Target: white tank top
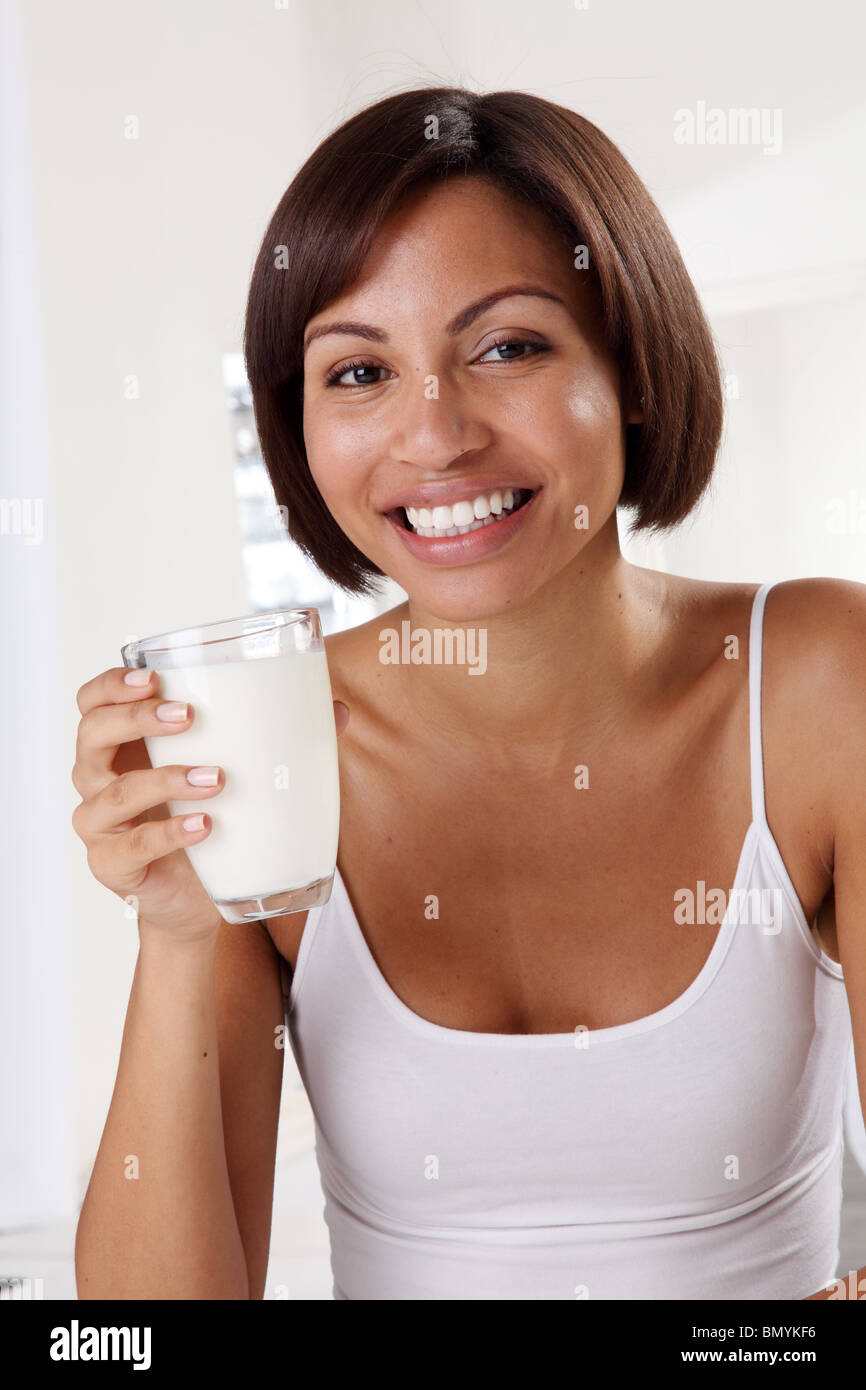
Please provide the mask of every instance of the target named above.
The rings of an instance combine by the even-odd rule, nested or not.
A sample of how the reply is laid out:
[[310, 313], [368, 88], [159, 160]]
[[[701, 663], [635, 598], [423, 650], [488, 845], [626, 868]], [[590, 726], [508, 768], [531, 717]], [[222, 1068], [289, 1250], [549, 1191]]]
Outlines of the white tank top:
[[516, 1035], [456, 1030], [425, 1021], [406, 1006], [388, 986], [366, 943], [338, 870], [329, 902], [308, 912], [293, 979], [283, 961], [287, 1032], [315, 1119], [316, 1152], [330, 1237], [334, 1298], [387, 1300], [730, 1299], [805, 1299], [836, 1277], [841, 1196], [842, 1110], [852, 1033], [842, 969], [824, 953], [804, 914], [765, 816], [760, 711], [761, 639], [766, 583], [753, 598], [749, 646], [751, 813], [733, 888], [766, 890], [763, 920], [732, 892], [709, 958], [693, 983], [671, 1004], [640, 1020], [583, 1033]]

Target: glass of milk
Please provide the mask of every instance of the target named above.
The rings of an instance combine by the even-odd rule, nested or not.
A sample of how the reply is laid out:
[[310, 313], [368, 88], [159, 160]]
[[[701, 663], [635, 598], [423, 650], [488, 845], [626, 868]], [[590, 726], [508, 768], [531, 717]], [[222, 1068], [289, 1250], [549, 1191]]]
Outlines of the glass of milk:
[[226, 781], [222, 791], [204, 805], [198, 800], [170, 800], [167, 804], [171, 816], [206, 810], [213, 824], [207, 839], [184, 849], [196, 873], [226, 922], [241, 923], [309, 909], [328, 902], [336, 864], [339, 826], [339, 784], [337, 739], [327, 661], [318, 612], [314, 609], [293, 609], [261, 613], [162, 634], [126, 644], [120, 651], [125, 666], [155, 668], [164, 700], [189, 702], [194, 717], [188, 731], [165, 738], [144, 739], [153, 768], [174, 764], [221, 766]]

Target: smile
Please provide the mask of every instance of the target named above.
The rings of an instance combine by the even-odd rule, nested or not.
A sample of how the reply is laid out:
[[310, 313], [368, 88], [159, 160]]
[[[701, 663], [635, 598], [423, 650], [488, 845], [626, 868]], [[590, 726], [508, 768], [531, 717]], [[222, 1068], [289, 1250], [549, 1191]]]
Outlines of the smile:
[[460, 501], [450, 505], [440, 505], [430, 509], [409, 507], [396, 509], [403, 513], [404, 525], [419, 535], [430, 538], [438, 538], [463, 534], [492, 524], [518, 510], [532, 495], [529, 489], [508, 489], [476, 496], [473, 501]]
[[399, 506], [384, 514], [404, 544], [416, 557], [434, 564], [453, 564], [468, 563], [492, 553], [508, 542], [524, 524], [541, 489], [511, 488], [476, 495], [473, 500], [462, 500], [449, 505], [438, 505], [431, 508]]

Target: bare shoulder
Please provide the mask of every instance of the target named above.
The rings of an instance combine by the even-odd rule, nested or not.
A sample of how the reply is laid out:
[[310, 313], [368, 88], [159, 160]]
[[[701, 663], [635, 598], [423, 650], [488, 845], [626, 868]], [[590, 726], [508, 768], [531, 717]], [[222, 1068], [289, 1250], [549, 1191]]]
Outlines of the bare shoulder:
[[[861, 698], [866, 667], [866, 584], [829, 577], [784, 580], [773, 584], [767, 596], [764, 620], [763, 643], [765, 677], [774, 666], [775, 685], [782, 685], [787, 677], [793, 687], [816, 698], [831, 696]], [[703, 581], [669, 576], [668, 596], [681, 622], [715, 629], [718, 622], [731, 623], [731, 631], [748, 629], [754, 595], [761, 586], [757, 583]]]
[[407, 605], [401, 604], [358, 625], [326, 636], [325, 645], [335, 700], [342, 698], [337, 687], [349, 694], [359, 694], [378, 681], [382, 669], [377, 657], [380, 649], [379, 637], [382, 631], [399, 623], [408, 613]]
[[785, 580], [773, 585], [766, 600], [764, 644], [767, 662], [775, 665], [779, 682], [786, 677], [817, 713], [823, 708], [822, 722], [825, 726], [832, 715], [862, 710], [866, 691], [866, 584], [829, 577]]
[[363, 681], [365, 646], [363, 634], [371, 625], [367, 623], [330, 634], [324, 638], [330, 679], [334, 698], [348, 703], [356, 693], [359, 683]]
[[777, 582], [769, 592], [766, 603], [763, 644], [762, 683], [765, 714], [765, 756], [774, 757], [790, 802], [799, 804], [806, 831], [823, 843], [823, 862], [831, 863], [839, 824], [847, 822], [861, 800], [866, 771], [866, 585], [843, 579], [820, 577]]
[[325, 640], [329, 672], [334, 699], [343, 702], [349, 710], [349, 721], [340, 737], [341, 777], [366, 758], [381, 755], [384, 744], [394, 736], [395, 721], [399, 726], [395, 687], [379, 657], [382, 648], [381, 633], [396, 626], [408, 613], [408, 606], [404, 603], [352, 628], [328, 636]]

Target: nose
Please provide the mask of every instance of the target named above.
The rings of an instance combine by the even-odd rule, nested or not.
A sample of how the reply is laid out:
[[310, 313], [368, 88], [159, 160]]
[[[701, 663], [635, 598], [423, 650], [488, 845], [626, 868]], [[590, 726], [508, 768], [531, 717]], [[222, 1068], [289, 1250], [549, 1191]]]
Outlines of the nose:
[[399, 414], [394, 420], [389, 445], [389, 457], [396, 462], [408, 463], [429, 471], [443, 471], [464, 454], [488, 447], [493, 437], [493, 432], [456, 388], [447, 385], [436, 375], [423, 376], [419, 373], [417, 379], [405, 393], [398, 408]]

